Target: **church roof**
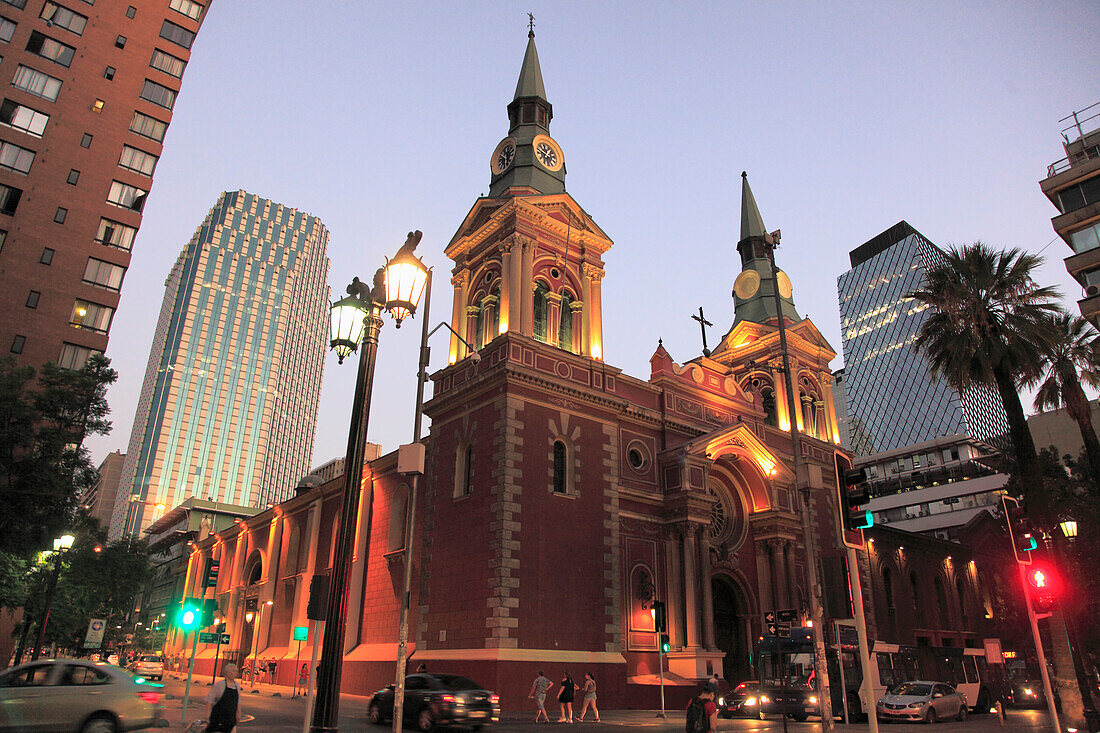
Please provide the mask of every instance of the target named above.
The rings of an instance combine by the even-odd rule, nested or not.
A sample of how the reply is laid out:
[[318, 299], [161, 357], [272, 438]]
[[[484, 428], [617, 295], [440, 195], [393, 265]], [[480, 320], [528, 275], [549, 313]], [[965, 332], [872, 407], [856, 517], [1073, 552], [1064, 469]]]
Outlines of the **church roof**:
[[747, 172], [742, 171], [742, 180], [741, 223], [740, 239], [744, 240], [751, 236], [758, 236], [763, 237], [767, 233], [758, 207], [753, 195], [747, 179]]
[[546, 100], [546, 94], [537, 52], [534, 40], [534, 31], [529, 31], [529, 38], [518, 81], [513, 101], [528, 97], [536, 97]]

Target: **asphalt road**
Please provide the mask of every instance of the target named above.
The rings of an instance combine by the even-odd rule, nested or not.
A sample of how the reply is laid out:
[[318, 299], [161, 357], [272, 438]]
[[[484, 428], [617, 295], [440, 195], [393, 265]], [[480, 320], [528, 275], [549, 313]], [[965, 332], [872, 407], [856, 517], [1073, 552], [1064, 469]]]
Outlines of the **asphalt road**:
[[[593, 733], [610, 730], [646, 729], [660, 733], [684, 731], [684, 715], [682, 711], [669, 711], [666, 719], [660, 719], [654, 711], [623, 710], [619, 711], [601, 711], [601, 723], [534, 724], [531, 717], [506, 713], [502, 722], [486, 727], [498, 731], [542, 731], [566, 727], [572, 733]], [[241, 707], [246, 714], [255, 716], [255, 720], [238, 726], [237, 733], [302, 733], [305, 713], [305, 700], [274, 696], [268, 691], [250, 695], [246, 684]], [[938, 723], [934, 727], [935, 733], [1051, 733], [1045, 712], [1038, 710], [1009, 710], [1006, 724], [1001, 726], [996, 715], [971, 715], [967, 721]], [[368, 733], [389, 731], [389, 726], [378, 727], [368, 724], [366, 714], [369, 698], [343, 695], [340, 708], [340, 730]], [[183, 731], [185, 727], [181, 722], [184, 682], [166, 678], [164, 682], [167, 695], [165, 717], [169, 727], [160, 730]], [[719, 721], [719, 730], [741, 733], [783, 733], [783, 722], [777, 718], [764, 720], [732, 719]], [[202, 700], [209, 688], [205, 681], [192, 687], [187, 721], [203, 717], [205, 708]], [[821, 726], [817, 720], [801, 723], [788, 721], [787, 733], [819, 733]], [[927, 732], [929, 728], [916, 723], [880, 724], [883, 733], [905, 733], [915, 726]], [[867, 725], [838, 725], [835, 733], [867, 733]]]

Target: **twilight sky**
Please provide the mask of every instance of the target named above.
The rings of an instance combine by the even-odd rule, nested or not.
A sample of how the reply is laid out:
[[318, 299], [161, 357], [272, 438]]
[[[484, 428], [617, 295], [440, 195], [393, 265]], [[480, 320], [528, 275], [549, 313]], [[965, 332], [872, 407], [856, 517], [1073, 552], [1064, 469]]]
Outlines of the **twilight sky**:
[[[612, 239], [603, 284], [604, 352], [607, 363], [644, 380], [659, 337], [678, 363], [699, 356], [702, 342], [692, 312], [705, 308], [712, 347], [732, 324], [741, 170], [746, 170], [767, 227], [784, 232], [777, 263], [790, 274], [800, 315], [811, 318], [843, 360], [835, 278], [848, 268], [848, 252], [903, 218], [939, 246], [981, 241], [1044, 253], [1043, 283], [1059, 286], [1072, 313], [1082, 292], [1061, 264], [1070, 251], [1050, 227], [1054, 208], [1038, 188], [1049, 164], [1063, 156], [1060, 119], [1100, 100], [1100, 60], [1095, 43], [1100, 7], [1096, 2], [939, 2], [761, 3], [737, 2], [417, 2], [214, 0], [192, 52], [111, 332], [108, 353], [120, 377], [109, 393], [115, 432], [89, 442], [96, 462], [113, 449], [125, 451], [170, 266], [222, 191], [240, 188], [317, 215], [331, 232], [329, 284], [338, 298], [354, 274], [367, 281], [414, 227], [425, 233], [417, 253], [437, 270], [431, 326], [451, 316], [450, 268], [442, 250], [490, 179], [489, 155], [507, 132], [506, 105], [512, 98], [527, 38], [527, 11], [536, 16], [536, 39], [548, 98], [555, 108], [550, 132], [565, 151], [568, 190]], [[398, 331], [388, 318], [381, 339], [368, 438], [387, 452], [411, 440], [419, 317]], [[344, 455], [355, 376], [354, 359], [339, 367], [331, 351], [326, 361], [313, 465]], [[446, 334], [433, 340], [432, 370], [446, 364]]]

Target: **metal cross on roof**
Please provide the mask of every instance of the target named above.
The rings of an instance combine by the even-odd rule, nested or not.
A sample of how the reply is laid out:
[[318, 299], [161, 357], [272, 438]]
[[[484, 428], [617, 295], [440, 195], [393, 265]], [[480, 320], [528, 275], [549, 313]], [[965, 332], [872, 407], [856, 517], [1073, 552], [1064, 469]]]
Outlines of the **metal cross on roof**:
[[700, 306], [698, 315], [691, 316], [692, 319], [697, 321], [700, 325], [702, 335], [703, 347], [703, 355], [709, 357], [710, 353], [711, 353], [707, 346], [706, 332], [705, 327], [714, 325], [712, 323], [705, 319], [702, 306], [701, 308]]

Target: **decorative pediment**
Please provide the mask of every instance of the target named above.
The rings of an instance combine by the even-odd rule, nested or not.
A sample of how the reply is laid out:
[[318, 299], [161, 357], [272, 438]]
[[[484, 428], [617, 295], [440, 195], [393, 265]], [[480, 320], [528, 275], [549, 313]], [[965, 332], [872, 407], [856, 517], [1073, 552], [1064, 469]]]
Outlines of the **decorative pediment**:
[[794, 475], [792, 470], [783, 462], [742, 422], [697, 437], [683, 445], [680, 449], [691, 455], [702, 455], [711, 460], [716, 460], [725, 455], [732, 454], [749, 459], [762, 476], [785, 482], [793, 481]]
[[[778, 327], [772, 324], [763, 324], [747, 321], [740, 321], [734, 325], [711, 355], [711, 359], [733, 366], [752, 360], [761, 362], [780, 354], [780, 343]], [[787, 336], [790, 353], [801, 362], [816, 361], [821, 369], [827, 370], [836, 353], [810, 319], [805, 319], [787, 327]]]
[[603, 255], [612, 245], [612, 241], [575, 200], [568, 194], [555, 194], [502, 199], [480, 198], [474, 205], [446, 248], [445, 254], [454, 260], [499, 232], [510, 223], [514, 229], [517, 221], [526, 220], [536, 224], [541, 231], [560, 237], [563, 241], [567, 238], [575, 245], [579, 244], [595, 255]]

